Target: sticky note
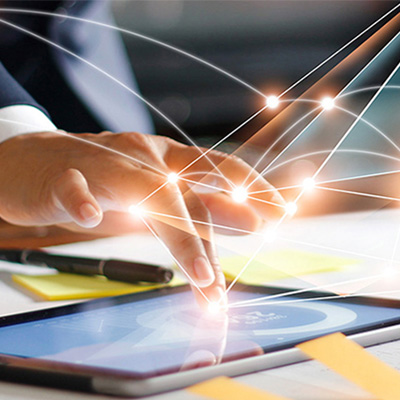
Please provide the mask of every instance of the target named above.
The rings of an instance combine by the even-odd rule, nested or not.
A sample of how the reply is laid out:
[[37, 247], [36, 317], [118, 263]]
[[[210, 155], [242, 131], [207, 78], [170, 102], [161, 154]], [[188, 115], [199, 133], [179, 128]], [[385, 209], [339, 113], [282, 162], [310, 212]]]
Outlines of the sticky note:
[[286, 398], [279, 396], [245, 385], [227, 377], [219, 377], [197, 384], [187, 388], [187, 391], [197, 395], [216, 400], [242, 400], [246, 399], [250, 400], [290, 400]]
[[[81, 299], [112, 296], [145, 291], [165, 286], [167, 285], [140, 285], [108, 280], [104, 277], [98, 276], [88, 276], [64, 273], [58, 273], [49, 275], [23, 275], [17, 274], [12, 277], [14, 281], [22, 286], [47, 300], [62, 300]], [[183, 283], [183, 281], [175, 276], [169, 285], [175, 286]]]
[[400, 373], [388, 365], [378, 359], [369, 353], [361, 346], [347, 338], [342, 333], [336, 333], [327, 336], [306, 342], [297, 346], [299, 349], [312, 358], [321, 362], [349, 380], [366, 390], [376, 397], [381, 400], [396, 400], [400, 399]]
[[[360, 263], [360, 260], [345, 258], [324, 254], [307, 252], [289, 249], [260, 253], [248, 266], [239, 279], [240, 282], [250, 284], [260, 284], [285, 278], [318, 273], [337, 271], [341, 270], [348, 266]], [[243, 256], [233, 256], [220, 259], [222, 268], [227, 279], [233, 279], [239, 274], [250, 258]]]

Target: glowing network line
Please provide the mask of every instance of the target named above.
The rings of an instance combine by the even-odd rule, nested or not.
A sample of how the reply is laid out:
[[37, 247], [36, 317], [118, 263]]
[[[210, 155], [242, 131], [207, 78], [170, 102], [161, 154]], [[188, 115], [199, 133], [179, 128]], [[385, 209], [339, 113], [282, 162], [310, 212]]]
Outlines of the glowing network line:
[[[210, 68], [232, 79], [265, 98], [266, 96], [260, 91], [242, 79], [223, 69], [197, 56], [177, 47], [162, 41], [137, 32], [111, 25], [101, 22], [79, 17], [39, 10], [22, 8], [0, 7], [0, 12], [23, 14], [27, 14], [49, 16], [58, 18], [74, 20], [91, 24], [103, 27], [123, 33], [134, 36], [161, 46], [185, 56], [205, 65]], [[337, 50], [297, 81], [295, 82], [282, 93], [280, 95], [278, 99], [293, 89], [336, 56], [369, 31], [380, 22], [395, 11], [400, 5], [396, 5], [386, 13]]]
[[267, 242], [266, 238], [264, 238], [264, 239], [250, 258], [247, 260], [245, 264], [230, 284], [226, 290], [227, 295], [230, 291], [238, 281], [243, 274], [251, 263], [253, 262]]
[[[0, 23], [4, 24], [27, 34], [52, 46], [68, 54], [89, 66], [113, 81], [128, 91], [143, 102], [150, 108], [171, 125], [175, 129], [187, 140], [202, 154], [203, 152], [199, 146], [174, 122], [167, 116], [151, 103], [138, 93], [123, 83], [113, 76], [89, 61], [75, 53], [58, 44], [51, 41], [46, 38], [31, 31], [18, 25], [12, 23], [0, 18]], [[206, 156], [207, 161], [214, 167], [217, 172], [218, 170], [224, 179], [224, 175], [220, 172], [218, 168], [212, 160]]]
[[395, 201], [399, 202], [400, 198], [393, 197], [374, 194], [347, 190], [321, 186], [316, 186], [316, 190], [317, 189], [336, 192], [347, 194], [356, 195], [364, 197], [368, 197], [378, 199], [386, 200], [391, 201]]
[[[336, 179], [332, 180], [322, 181], [318, 182], [318, 186], [319, 185], [330, 183], [344, 182], [345, 181], [361, 179], [373, 177], [376, 177], [400, 173], [400, 170], [394, 170], [390, 171], [387, 171], [375, 173], [361, 175]], [[400, 161], [400, 159], [397, 160]]]
[[[188, 52], [156, 39], [131, 31], [100, 22], [82, 18], [66, 15], [62, 15], [55, 13], [48, 12], [29, 9], [0, 8], [0, 11], [15, 13], [24, 13], [40, 15], [51, 16], [66, 19], [70, 19], [93, 24], [135, 36], [154, 43], [193, 59], [227, 76], [254, 91], [264, 97], [265, 95], [241, 79], [226, 71], [221, 68], [214, 65], [203, 59]], [[381, 21], [394, 12], [400, 5], [397, 5], [390, 10], [340, 48], [323, 61], [279, 95], [277, 98], [278, 99], [291, 90], [319, 69], [328, 62], [375, 26]]]
[[[253, 167], [255, 170], [261, 162], [278, 143], [293, 129], [300, 123], [314, 113], [320, 109], [320, 106], [318, 106], [313, 109], [301, 117], [287, 128], [278, 138], [273, 141], [273, 142], [267, 149], [259, 158]], [[260, 176], [263, 176], [270, 165], [271, 165], [279, 158], [278, 155], [268, 164], [268, 166], [261, 171]], [[248, 190], [256, 181], [255, 178], [251, 183], [247, 185]], [[286, 151], [287, 145], [279, 154]], [[246, 178], [245, 183], [250, 177], [250, 173]]]
[[161, 240], [157, 234], [144, 218], [141, 218], [142, 222], [145, 224], [148, 229], [157, 240], [168, 253], [173, 260], [180, 269], [181, 271], [186, 277], [192, 286], [193, 285], [196, 289], [198, 291], [199, 291], [203, 298], [210, 304], [210, 300], [201, 289], [186, 270], [172, 253], [166, 244]]
[[[392, 140], [382, 131], [370, 122], [364, 118], [359, 116], [359, 114], [354, 113], [342, 107], [335, 106], [335, 108], [356, 118], [370, 127], [378, 133], [393, 146], [396, 150], [400, 152], [400, 147]], [[298, 140], [304, 131], [302, 131], [275, 157], [263, 170], [260, 174], [260, 176], [263, 176], [280, 166], [290, 162], [296, 158], [289, 159], [283, 163], [278, 165], [273, 168], [270, 168], [281, 156], [284, 152], [290, 148], [292, 144]], [[293, 128], [293, 124], [289, 129], [284, 132], [274, 143], [274, 145], [280, 141], [284, 135], [285, 135]], [[314, 155], [323, 154], [321, 150], [320, 152], [308, 153], [306, 155]], [[255, 179], [247, 186], [249, 187], [255, 183], [257, 179]], [[306, 117], [313, 113], [315, 109], [307, 114], [306, 113]], [[300, 155], [297, 159], [304, 158], [304, 155]], [[295, 124], [300, 123], [302, 119], [297, 120]], [[343, 151], [338, 148], [335, 152]], [[332, 152], [332, 149], [329, 149], [328, 152]], [[311, 125], [309, 125], [304, 129], [306, 129]], [[265, 158], [265, 154], [261, 157]]]
[[[132, 31], [96, 21], [68, 15], [62, 15], [55, 13], [28, 9], [0, 8], [0, 11], [12, 13], [24, 13], [55, 17], [59, 18], [76, 20], [104, 27], [124, 33], [129, 34], [154, 43], [193, 59], [231, 78], [240, 83], [264, 97], [265, 95], [241, 79], [226, 71], [221, 68], [214, 65], [203, 59], [188, 52], [156, 39]], [[400, 5], [397, 5], [390, 10], [340, 48], [323, 61], [279, 95], [277, 98], [278, 99], [291, 90], [323, 66], [355, 41], [361, 37], [389, 15], [393, 13]], [[256, 115], [268, 106], [266, 106], [254, 115]], [[222, 141], [227, 139], [227, 135]], [[200, 156], [201, 159], [204, 156]], [[252, 116], [249, 120], [253, 118]]]
[[[302, 153], [304, 154], [289, 159], [279, 164], [278, 164], [266, 171], [265, 175], [295, 161], [309, 157], [317, 155], [325, 154], [329, 153], [332, 149], [327, 149], [306, 153]], [[385, 158], [391, 160], [398, 162], [400, 158], [399, 158], [382, 153], [365, 150], [357, 149], [338, 149], [335, 153], [346, 153], [363, 154], [368, 155]], [[252, 193], [257, 193], [255, 192], [249, 192]]]
[[[332, 152], [328, 155], [315, 173], [314, 172], [313, 178], [316, 179], [317, 177], [329, 161], [335, 152], [341, 145], [346, 139], [349, 135], [354, 127], [360, 120], [379, 95], [383, 89], [387, 82], [391, 81], [390, 80], [398, 70], [400, 66], [400, 62], [389, 75], [386, 79], [382, 85], [373, 96], [357, 117], [356, 119], [348, 129], [332, 150]], [[393, 40], [399, 36], [399, 33], [383, 48], [385, 49]], [[379, 54], [382, 52], [378, 53]]]
[[370, 127], [378, 133], [387, 141], [399, 152], [400, 152], [400, 147], [381, 130], [378, 128], [373, 124], [364, 118], [359, 116], [359, 114], [354, 113], [344, 108], [336, 106], [337, 109], [360, 119], [358, 120], [364, 123]]
[[[192, 220], [193, 222], [201, 224], [208, 225], [214, 228], [220, 228], [253, 235], [258, 233], [253, 232], [227, 226], [208, 223], [201, 221]], [[264, 234], [265, 242], [268, 243], [272, 242], [276, 236], [276, 232], [271, 229]], [[372, 174], [355, 177], [341, 179], [344, 180], [362, 178], [371, 176], [375, 176], [400, 172], [398, 171], [390, 171], [377, 174]], [[142, 217], [144, 212], [137, 206], [131, 206], [129, 211], [135, 215]], [[156, 213], [150, 212], [150, 214], [156, 214], [167, 217], [179, 219], [188, 220], [188, 219], [178, 217], [166, 214]], [[18, 124], [20, 122], [16, 121], [4, 120], [7, 122], [14, 123]], [[28, 124], [24, 123], [25, 126], [36, 127], [32, 124]], [[365, 257], [369, 257], [364, 254], [356, 253], [356, 255], [360, 255]], [[329, 183], [334, 181], [327, 181], [326, 183]], [[336, 249], [335, 250], [343, 251], [344, 250]], [[351, 254], [355, 254], [354, 252], [350, 252]], [[378, 259], [384, 260], [386, 259], [379, 258]], [[390, 262], [393, 263], [393, 258]], [[122, 153], [123, 156], [127, 156], [126, 155]], [[107, 150], [111, 149], [105, 148]], [[84, 141], [86, 140], [80, 139]], [[66, 136], [70, 137], [69, 135]], [[102, 147], [101, 145], [98, 146]], [[322, 182], [318, 183], [321, 184]]]
[[[252, 168], [256, 169], [259, 164], [268, 154], [274, 146], [278, 143], [297, 125], [320, 108], [321, 107], [327, 111], [335, 108], [355, 117], [358, 117], [358, 115], [345, 108], [337, 106], [333, 98], [329, 98], [328, 97], [320, 101], [309, 99], [296, 99], [282, 100], [282, 102], [289, 102], [293, 101], [299, 102], [318, 103], [319, 107], [314, 108], [309, 112], [301, 117], [288, 128], [272, 143], [255, 164]], [[321, 114], [320, 114], [315, 117], [316, 118], [307, 125], [299, 135], [294, 138], [263, 170], [260, 174], [260, 176], [264, 176], [270, 169], [270, 168], [281, 155], [289, 149], [293, 143], [297, 141], [300, 137]], [[395, 142], [390, 139], [389, 137], [373, 124], [364, 118], [359, 119], [377, 132], [399, 151], [400, 149]], [[247, 187], [249, 188], [260, 177], [256, 177]], [[345, 96], [340, 94], [335, 98], [338, 99]], [[358, 91], [349, 92], [354, 94]], [[246, 181], [250, 176], [249, 174], [245, 180]], [[379, 86], [375, 88], [383, 88]], [[382, 89], [385, 90], [387, 86]]]
[[370, 30], [389, 15], [395, 11], [400, 5], [398, 4], [370, 25], [365, 29], [344, 45], [315, 67], [283, 92], [280, 96], [282, 96], [291, 90], [310, 76], [324, 65], [327, 63], [357, 40]]
[[194, 185], [195, 186], [200, 186], [206, 188], [211, 189], [214, 191], [221, 191], [230, 194], [234, 191], [224, 188], [223, 187], [205, 183], [203, 182], [189, 179], [182, 176], [180, 176], [180, 178], [181, 180]]
[[[155, 167], [154, 166], [134, 157], [126, 154], [115, 149], [107, 147], [95, 142], [76, 136], [72, 136], [65, 132], [61, 131], [57, 129], [48, 130], [48, 131], [56, 134], [62, 136], [64, 136], [72, 140], [76, 140], [102, 149], [113, 153], [137, 163], [142, 165], [149, 169], [159, 174], [163, 175], [167, 175], [164, 171]], [[27, 123], [22, 123], [18, 121], [1, 118], [0, 117], [0, 121], [13, 124], [27, 126], [25, 127], [37, 129], [41, 128], [36, 125]]]
[[[337, 149], [346, 138], [356, 124], [359, 120], [364, 114], [383, 89], [382, 89], [392, 77], [397, 70], [398, 65], [385, 81], [379, 88], [372, 98], [364, 108], [357, 118], [351, 126], [344, 135], [343, 140], [339, 141], [339, 146], [334, 146], [333, 152]], [[352, 85], [364, 72], [387, 48], [392, 42], [396, 40], [399, 34], [397, 34], [364, 66], [351, 80], [350, 80], [334, 99], [335, 99], [346, 91], [346, 89]], [[323, 113], [319, 113], [291, 142], [276, 156], [272, 162], [273, 163], [297, 141], [309, 128], [316, 121], [323, 115]], [[271, 164], [271, 162], [261, 173], [260, 175], [264, 175], [266, 170]], [[248, 187], [250, 187], [258, 178], [252, 181]], [[326, 162], [328, 162], [331, 157], [331, 155], [327, 158]], [[325, 165], [322, 165], [321, 171]], [[273, 147], [271, 145], [270, 149]]]
[[244, 126], [256, 117], [263, 111], [267, 108], [267, 105], [256, 112], [252, 115], [246, 120], [233, 130], [213, 145], [202, 154], [192, 161], [179, 172], [180, 174], [187, 170], [188, 169], [198, 161], [204, 157], [210, 152], [224, 142], [235, 133]]
[[335, 247], [322, 245], [305, 241], [291, 239], [280, 236], [279, 239], [286, 242], [295, 244], [299, 245], [303, 245], [307, 247], [311, 247], [323, 250], [331, 251], [356, 256], [373, 260], [386, 262], [390, 261], [390, 259], [382, 257], [370, 255], [371, 254], [362, 253]]
[[[400, 65], [400, 62], [397, 67], [396, 67], [385, 81], [381, 87], [363, 109], [357, 118], [334, 147], [319, 167], [312, 177], [315, 180], [336, 151], [344, 141], [350, 133], [355, 125], [357, 123], [377, 97], [386, 83], [391, 79], [394, 74], [398, 69]], [[279, 227], [287, 217], [290, 214], [288, 209], [282, 217], [281, 217], [276, 226], [277, 230]], [[296, 206], [301, 197], [305, 194], [305, 189], [303, 188], [293, 202]], [[257, 249], [256, 254], [252, 257], [250, 263], [256, 257], [261, 250], [262, 246]], [[229, 289], [235, 284], [237, 280], [234, 280], [228, 289]], [[383, 48], [385, 48], [390, 44], [388, 44]], [[361, 71], [365, 70], [365, 66]], [[246, 268], [250, 264], [246, 264]], [[306, 130], [304, 130], [300, 133], [302, 133]], [[396, 34], [395, 38], [398, 36]], [[245, 272], [243, 270], [241, 273]]]
[[[336, 52], [325, 60], [318, 66], [311, 71], [297, 82], [289, 88], [287, 90], [274, 100], [276, 102], [274, 103], [270, 102], [269, 107], [273, 108], [274, 104], [277, 106], [279, 103], [279, 97], [280, 97], [294, 87], [299, 83], [305, 79], [319, 68], [327, 62], [341, 51], [370, 29], [374, 26], [380, 21], [400, 6], [399, 4], [387, 13], [365, 30]], [[47, 41], [46, 39], [39, 36], [16, 25], [10, 23], [4, 20], [0, 20], [0, 22], [4, 23], [17, 29], [24, 31], [29, 34], [36, 36], [42, 40]], [[29, 12], [33, 14], [52, 15], [58, 17], [68, 18], [82, 20], [84, 20], [76, 17], [65, 16], [61, 16], [53, 13], [39, 12], [35, 12], [35, 10], [25, 10], [25, 11]], [[209, 66], [225, 74], [233, 79], [240, 81], [240, 79], [236, 77], [230, 76], [230, 74], [225, 71], [222, 71], [216, 67], [210, 64]], [[134, 93], [127, 87], [124, 88], [128, 90], [133, 94], [136, 95], [143, 101], [151, 108], [157, 112], [159, 111], [155, 109], [148, 103], [147, 103], [145, 99], [141, 98], [141, 96]], [[261, 112], [265, 107], [259, 111], [243, 123], [240, 127], [243, 126]], [[169, 251], [168, 249], [161, 240], [152, 229], [148, 226], [148, 227], [155, 237], [163, 244], [165, 248]], [[64, 51], [66, 51], [73, 54], [70, 54], [78, 58], [83, 62], [85, 62], [90, 65], [92, 63], [90, 63], [86, 60], [80, 58], [79, 56], [75, 55], [67, 50], [60, 48]], [[201, 153], [198, 159], [205, 157], [207, 152], [203, 152], [200, 148], [199, 150]], [[100, 25], [106, 26], [106, 24], [104, 24], [98, 23], [94, 21], [86, 20], [86, 22], [91, 22]], [[108, 25], [107, 27], [114, 29], [116, 29], [121, 31], [125, 31], [127, 30], [122, 30], [118, 28]], [[171, 182], [170, 177], [168, 174], [167, 179], [167, 183], [176, 183], [176, 180], [175, 182]], [[281, 220], [282, 221], [286, 216], [290, 214], [291, 213], [287, 211]], [[13, 11], [13, 9], [0, 9], [0, 10], [5, 11]], [[92, 144], [96, 145], [95, 143], [87, 141], [83, 139], [79, 139], [86, 142]], [[300, 194], [294, 203], [296, 206], [296, 204], [302, 193], [300, 193]], [[48, 41], [50, 45], [54, 45], [57, 47], [59, 46], [54, 43]], [[20, 9], [14, 9], [15, 12], [19, 12], [24, 11]], [[183, 269], [176, 260], [175, 260], [180, 267], [181, 268], [185, 274], [186, 272], [187, 271]], [[226, 137], [222, 139], [217, 143], [222, 143], [226, 138]], [[172, 46], [168, 45], [164, 43], [165, 47], [170, 47], [172, 50]], [[99, 68], [93, 65], [91, 65], [95, 68], [101, 72], [103, 71], [99, 69], [97, 69]], [[208, 62], [204, 62], [204, 60], [196, 60], [204, 63], [209, 64]], [[114, 80], [115, 81], [117, 80], [111, 76], [108, 76], [109, 78]], [[320, 168], [321, 171], [322, 169], [326, 163], [325, 164], [323, 163]], [[185, 136], [187, 140], [191, 141], [191, 139], [190, 138]], [[109, 149], [105, 147], [106, 150], [113, 151], [113, 149]], [[178, 52], [180, 52], [187, 54], [179, 49], [178, 50]], [[358, 119], [362, 118], [362, 113], [361, 113]], [[205, 296], [203, 292], [198, 288], [199, 291]], [[223, 174], [221, 172], [221, 177], [225, 178]], [[128, 31], [125, 33], [127, 33], [136, 34]], [[172, 122], [167, 119], [167, 121], [173, 124], [175, 124]], [[179, 130], [180, 128], [173, 125], [173, 126]], [[197, 59], [195, 56], [190, 55], [188, 56], [193, 57]], [[339, 149], [334, 149], [333, 152], [337, 151]], [[150, 38], [150, 41], [156, 41], [154, 40]], [[265, 97], [260, 91], [259, 94], [260, 94]], [[216, 226], [215, 224], [211, 224], [212, 226]], [[238, 127], [233, 132], [237, 131]], [[160, 172], [165, 175], [167, 175], [163, 172]], [[383, 89], [381, 85], [380, 90]], [[104, 146], [99, 145], [99, 147], [103, 147]], [[329, 155], [328, 155], [327, 159], [329, 160]], [[232, 132], [229, 134], [228, 135], [232, 135]], [[210, 149], [209, 148], [208, 152], [212, 150]], [[193, 141], [194, 146], [198, 147], [196, 146]], [[214, 163], [215, 168], [218, 169], [215, 165]], [[190, 279], [190, 277], [188, 274], [188, 278]], [[144, 221], [147, 226], [148, 224]], [[242, 84], [245, 83], [241, 81]], [[268, 97], [267, 99], [267, 104], [268, 102]], [[170, 255], [174, 258], [172, 254]], [[177, 50], [175, 47], [174, 50]], [[196, 159], [195, 163], [198, 160]], [[365, 112], [365, 108], [363, 111]], [[183, 135], [187, 135], [185, 134], [183, 133]], [[73, 137], [77, 139], [79, 138]], [[330, 155], [332, 155], [331, 151]], [[188, 168], [187, 166], [184, 168]], [[72, 136], [67, 135], [70, 137]], [[198, 184], [198, 182], [195, 183]], [[267, 106], [268, 108], [268, 103]], [[339, 145], [340, 147], [340, 142]], [[174, 179], [175, 180], [176, 176]], [[152, 195], [151, 193], [150, 196]], [[225, 227], [228, 228], [230, 227]], [[265, 241], [263, 244], [264, 245]], [[246, 265], [244, 268], [245, 269]]]
[[[333, 179], [329, 180], [316, 182], [313, 178], [306, 178], [303, 182], [303, 184], [285, 186], [283, 187], [277, 187], [273, 189], [267, 189], [259, 191], [249, 192], [249, 197], [252, 198], [251, 196], [255, 194], [259, 194], [263, 193], [272, 192], [276, 190], [280, 191], [285, 190], [294, 189], [302, 187], [306, 188], [306, 190], [313, 188], [317, 185], [321, 185], [329, 183], [335, 183], [348, 181], [367, 178], [384, 176], [394, 174], [400, 173], [400, 170], [394, 170], [390, 171], [386, 171], [374, 173], [360, 175], [342, 178]], [[400, 161], [400, 158], [389, 157], [396, 161]], [[371, 153], [374, 155], [378, 155], [385, 156], [384, 154], [376, 153]], [[327, 153], [331, 150], [324, 150], [323, 153]], [[354, 150], [348, 150], [348, 152], [357, 152]], [[304, 155], [303, 155], [295, 158], [304, 158]], [[361, 151], [365, 153], [369, 154], [370, 152]], [[316, 152], [317, 154], [322, 153], [320, 152]], [[316, 153], [309, 153], [314, 155]], [[287, 161], [293, 161], [293, 159]], [[345, 151], [344, 149], [340, 151]]]
[[259, 95], [265, 97], [263, 93], [247, 82], [224, 69], [215, 65], [200, 57], [170, 44], [143, 34], [126, 29], [104, 23], [97, 21], [79, 17], [62, 14], [31, 9], [13, 8], [6, 8], [0, 7], [0, 12], [19, 13], [56, 17], [57, 18], [68, 19], [83, 22], [113, 30], [133, 36], [163, 47], [187, 57], [192, 59], [218, 72], [239, 83]]
[[[273, 189], [268, 189], [260, 191], [249, 192], [249, 197], [252, 195], [257, 194], [275, 191], [276, 190], [280, 191], [285, 190], [294, 189], [302, 187], [309, 188], [314, 188], [317, 184], [321, 185], [329, 183], [334, 183], [354, 180], [366, 178], [376, 177], [400, 173], [400, 170], [394, 170], [390, 171], [387, 171], [354, 176], [323, 181], [316, 182], [311, 178], [306, 178], [303, 182], [303, 184], [293, 185], [281, 187], [277, 187]], [[396, 161], [400, 161], [400, 159], [395, 158]], [[325, 153], [327, 153], [331, 150], [326, 150]], [[303, 158], [303, 156], [300, 157]]]
[[178, 220], [192, 222], [196, 224], [202, 225], [225, 230], [229, 230], [233, 232], [241, 233], [251, 235], [256, 235], [261, 236], [261, 234], [260, 233], [247, 230], [219, 224], [198, 220], [191, 218], [187, 218], [171, 214], [163, 213], [152, 211], [146, 211], [146, 214], [151, 216], [152, 215]]
[[[362, 292], [363, 293], [347, 294], [335, 295], [329, 296], [315, 297], [303, 299], [289, 300], [277, 301], [258, 303], [253, 304], [249, 305], [238, 306], [232, 307], [233, 308], [238, 308], [254, 306], [260, 306], [269, 305], [267, 306], [276, 305], [282, 305], [308, 302], [330, 300], [337, 300], [345, 298], [362, 297], [370, 297], [383, 295], [388, 294], [395, 294], [400, 293], [400, 289], [395, 290], [390, 290], [370, 292], [366, 293]], [[227, 308], [231, 308], [229, 304]]]
[[[268, 301], [277, 299], [278, 298], [283, 298], [311, 292], [329, 289], [337, 286], [363, 282], [372, 281], [369, 285], [378, 281], [383, 278], [386, 278], [386, 274], [384, 273], [374, 275], [360, 278], [356, 278], [327, 284], [319, 285], [311, 288], [307, 288], [295, 290], [278, 294], [265, 296], [258, 298], [240, 301], [232, 303], [228, 306], [231, 308], [238, 306], [247, 305], [247, 304], [252, 305], [261, 301], [266, 300]], [[395, 273], [400, 275], [400, 271]]]
[[[357, 89], [347, 92], [339, 96], [341, 98], [348, 97], [346, 96], [357, 94], [362, 92], [375, 90], [380, 88], [380, 86], [375, 86], [370, 86]], [[400, 88], [400, 86], [398, 85], [386, 85], [384, 89], [387, 90], [399, 90]]]

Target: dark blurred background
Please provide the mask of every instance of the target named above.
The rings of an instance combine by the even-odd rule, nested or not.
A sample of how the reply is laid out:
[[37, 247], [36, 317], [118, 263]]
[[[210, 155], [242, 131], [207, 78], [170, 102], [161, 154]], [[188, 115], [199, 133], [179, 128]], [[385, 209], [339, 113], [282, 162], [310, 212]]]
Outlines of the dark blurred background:
[[[113, 4], [115, 17], [118, 25], [163, 41], [191, 52], [231, 72], [265, 93], [278, 93], [293, 83], [398, 3], [391, 1], [201, 1], [183, 0], [146, 1], [116, 0]], [[263, 98], [226, 77], [176, 53], [132, 36], [123, 35], [141, 89], [145, 97], [182, 127], [190, 135], [208, 144], [223, 136], [264, 105]], [[167, 123], [153, 114], [158, 133], [182, 139]]]

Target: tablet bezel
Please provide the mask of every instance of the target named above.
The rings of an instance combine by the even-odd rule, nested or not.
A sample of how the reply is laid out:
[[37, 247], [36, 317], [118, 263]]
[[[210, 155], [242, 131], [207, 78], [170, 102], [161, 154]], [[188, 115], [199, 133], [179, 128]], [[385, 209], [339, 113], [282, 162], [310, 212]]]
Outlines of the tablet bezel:
[[[89, 366], [36, 358], [26, 358], [4, 354], [0, 354], [0, 374], [3, 378], [37, 384], [71, 388], [79, 390], [121, 395], [138, 396], [160, 392], [186, 386], [204, 379], [221, 374], [232, 376], [247, 373], [300, 361], [308, 359], [293, 347], [302, 340], [296, 342], [278, 346], [262, 355], [254, 356], [248, 356], [235, 360], [225, 361], [219, 365], [198, 368], [183, 372], [179, 372], [174, 369], [155, 374], [142, 374], [122, 370]], [[9, 326], [92, 310], [138, 301], [158, 296], [164, 296], [190, 290], [189, 284], [176, 287], [169, 287], [138, 293], [88, 301], [68, 305], [13, 315], [0, 317], [0, 327]], [[360, 337], [365, 341], [360, 344], [369, 345], [390, 340], [400, 336], [400, 316], [396, 320], [378, 323], [361, 328], [344, 330], [345, 336]], [[357, 296], [344, 298], [338, 295], [336, 299], [332, 299], [332, 293], [312, 291], [295, 294], [297, 298], [329, 297], [333, 302], [369, 305], [381, 307], [400, 308], [400, 300], [376, 298]], [[290, 292], [297, 290], [268, 286], [252, 286], [237, 284], [236, 289], [249, 292], [261, 292], [272, 295]]]

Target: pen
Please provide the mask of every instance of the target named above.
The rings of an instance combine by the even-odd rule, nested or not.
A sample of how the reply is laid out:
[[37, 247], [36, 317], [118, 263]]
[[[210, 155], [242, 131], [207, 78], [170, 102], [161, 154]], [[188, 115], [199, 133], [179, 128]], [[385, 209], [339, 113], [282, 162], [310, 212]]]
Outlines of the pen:
[[108, 279], [132, 283], [141, 282], [164, 283], [170, 282], [173, 276], [173, 271], [169, 269], [158, 266], [115, 259], [101, 259], [56, 255], [48, 253], [42, 250], [24, 249], [0, 249], [0, 260], [4, 260], [9, 262], [39, 266], [43, 266], [53, 268], [61, 272], [72, 273], [87, 275], [101, 275], [107, 277]]

